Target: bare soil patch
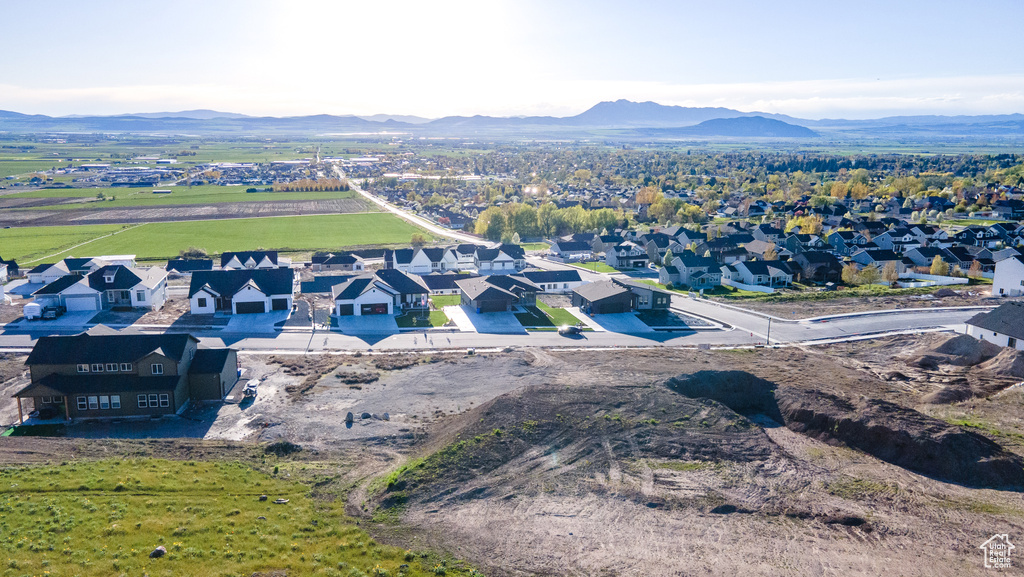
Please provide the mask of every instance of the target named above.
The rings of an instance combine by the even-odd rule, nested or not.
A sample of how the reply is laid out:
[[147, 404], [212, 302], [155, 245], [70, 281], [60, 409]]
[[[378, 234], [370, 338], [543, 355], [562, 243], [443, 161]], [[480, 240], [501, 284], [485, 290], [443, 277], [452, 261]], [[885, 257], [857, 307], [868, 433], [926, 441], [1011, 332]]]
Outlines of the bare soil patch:
[[942, 297], [933, 295], [901, 296], [846, 297], [838, 296], [827, 299], [801, 299], [783, 302], [769, 302], [744, 299], [712, 299], [717, 301], [750, 310], [783, 318], [799, 319], [857, 312], [914, 308], [932, 308], [974, 306], [995, 306], [1006, 301], [991, 297], [991, 286], [980, 285], [951, 290], [952, 294]]

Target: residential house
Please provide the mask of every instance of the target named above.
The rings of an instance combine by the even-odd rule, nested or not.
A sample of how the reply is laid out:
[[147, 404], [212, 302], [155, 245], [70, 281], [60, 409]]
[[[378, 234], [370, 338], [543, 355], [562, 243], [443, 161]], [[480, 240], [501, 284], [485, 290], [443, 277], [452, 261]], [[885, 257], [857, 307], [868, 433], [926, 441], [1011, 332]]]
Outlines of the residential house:
[[239, 378], [235, 350], [200, 348], [197, 338], [187, 334], [158, 334], [118, 333], [104, 328], [72, 336], [46, 336], [39, 338], [26, 360], [32, 383], [15, 393], [21, 418], [23, 399], [32, 399], [32, 409], [53, 408], [69, 420], [106, 418], [151, 417], [180, 413], [193, 401], [222, 399]]
[[365, 269], [365, 264], [363, 259], [357, 255], [349, 253], [343, 253], [341, 254], [331, 254], [317, 262], [313, 262], [311, 266], [312, 270], [317, 271], [333, 271], [356, 272], [363, 272]]
[[[760, 260], [787, 260], [793, 256], [793, 252], [789, 250], [786, 246], [760, 240], [755, 240], [746, 244], [743, 248], [749, 258]], [[771, 256], [773, 250], [775, 255]]]
[[349, 278], [344, 282], [333, 287], [332, 296], [334, 303], [334, 315], [341, 316], [393, 315], [408, 310], [425, 308], [430, 290], [416, 275], [408, 275], [401, 271], [393, 269], [384, 269], [371, 273], [367, 273]]
[[455, 282], [460, 287], [462, 305], [478, 313], [505, 312], [513, 310], [513, 306], [536, 306], [536, 293], [543, 291], [541, 288], [524, 277], [517, 275], [491, 275], [474, 278], [462, 279]]
[[65, 275], [49, 283], [32, 293], [35, 302], [44, 307], [58, 307], [70, 312], [81, 311], [96, 311], [118, 307], [159, 309], [167, 299], [166, 282], [167, 272], [157, 266], [146, 269], [134, 269], [118, 265], [108, 265], [94, 271], [85, 276], [78, 274]]
[[651, 285], [616, 279], [605, 281], [599, 281], [585, 284], [572, 291], [572, 305], [587, 314], [612, 314], [630, 312], [637, 310], [668, 310], [671, 302], [671, 293], [658, 289]]
[[893, 263], [898, 273], [902, 274], [905, 270], [905, 266], [902, 258], [892, 251], [883, 249], [867, 250], [862, 249], [855, 252], [850, 257], [852, 261], [863, 266], [875, 266], [879, 271], [883, 271], [887, 264]]
[[551, 254], [560, 258], [564, 261], [579, 261], [588, 260], [592, 257], [593, 249], [589, 241], [566, 241], [562, 240], [551, 245], [550, 250]]
[[192, 276], [189, 290], [190, 310], [192, 314], [255, 314], [276, 311], [288, 311], [292, 309], [293, 296], [296, 288], [294, 271], [289, 268], [244, 268], [238, 269], [203, 271], [195, 271]]
[[1010, 296], [1012, 297], [1024, 295], [1024, 256], [1019, 255], [999, 260], [995, 265], [995, 272], [993, 277], [992, 292], [992, 296]]
[[498, 248], [486, 249], [488, 248], [481, 248], [476, 250], [474, 263], [477, 270], [481, 275], [504, 274], [514, 274], [517, 270], [516, 263], [516, 259]]
[[801, 281], [818, 283], [822, 284], [830, 282], [838, 283], [841, 279], [842, 265], [833, 253], [822, 251], [805, 251], [794, 256], [788, 263]]
[[17, 263], [14, 259], [6, 260], [0, 257], [0, 264], [6, 265], [9, 278], [20, 277], [21, 271]]
[[1005, 303], [991, 311], [979, 313], [966, 322], [967, 329], [966, 333], [976, 338], [1002, 346], [1024, 351], [1024, 303], [1014, 301]]
[[560, 294], [567, 293], [584, 283], [577, 270], [552, 270], [548, 271], [540, 270], [526, 270], [519, 274], [539, 287], [543, 293], [553, 293]]
[[28, 282], [33, 284], [50, 283], [65, 275], [86, 275], [106, 265], [119, 265], [131, 268], [136, 266], [134, 255], [113, 255], [102, 257], [89, 257], [81, 258], [69, 257], [53, 264], [41, 264], [27, 272]]
[[605, 261], [608, 266], [618, 269], [647, 268], [650, 261], [649, 256], [645, 248], [634, 242], [630, 241], [625, 241], [605, 251]]
[[820, 237], [814, 234], [791, 234], [786, 237], [784, 244], [785, 248], [794, 254], [805, 251], [818, 251], [826, 249], [829, 245]]
[[698, 256], [688, 251], [678, 256], [674, 257], [671, 265], [659, 270], [659, 281], [663, 284], [672, 284], [676, 286], [686, 286], [693, 290], [710, 289], [721, 285], [722, 272], [718, 263], [711, 257]]
[[196, 271], [209, 270], [213, 270], [213, 260], [208, 258], [189, 259], [170, 259], [164, 269], [170, 274], [187, 275]]
[[610, 248], [622, 243], [625, 239], [620, 235], [611, 234], [595, 237], [591, 242], [591, 248], [594, 253], [601, 253], [605, 252]]
[[936, 256], [951, 266], [959, 266], [960, 260], [946, 249], [931, 246], [910, 249], [902, 256], [906, 259], [908, 259], [917, 267], [930, 267]]
[[481, 248], [486, 248], [481, 245], [469, 244], [459, 244], [452, 249], [456, 259], [456, 270], [463, 271], [472, 270], [476, 270], [476, 262], [475, 255], [477, 250]]
[[874, 237], [872, 241], [883, 250], [889, 250], [897, 254], [902, 254], [908, 250], [924, 246], [924, 242], [917, 237], [911, 230], [905, 227], [898, 227], [887, 231]]
[[843, 231], [835, 231], [828, 235], [827, 239], [829, 244], [832, 246], [835, 253], [840, 256], [849, 256], [858, 249], [863, 247], [868, 241], [864, 235], [858, 232], [849, 230]]
[[743, 261], [732, 263], [732, 268], [736, 271], [736, 275], [731, 280], [750, 285], [773, 287], [787, 287], [792, 283], [793, 273], [790, 267], [783, 261], [774, 260], [770, 261]]
[[456, 281], [461, 279], [472, 278], [480, 275], [460, 273], [432, 273], [432, 274], [420, 276], [420, 280], [427, 286], [430, 295], [451, 295], [460, 294]]
[[759, 240], [768, 243], [780, 244], [786, 235], [783, 230], [771, 224], [762, 224], [753, 228], [751, 232], [755, 240]]

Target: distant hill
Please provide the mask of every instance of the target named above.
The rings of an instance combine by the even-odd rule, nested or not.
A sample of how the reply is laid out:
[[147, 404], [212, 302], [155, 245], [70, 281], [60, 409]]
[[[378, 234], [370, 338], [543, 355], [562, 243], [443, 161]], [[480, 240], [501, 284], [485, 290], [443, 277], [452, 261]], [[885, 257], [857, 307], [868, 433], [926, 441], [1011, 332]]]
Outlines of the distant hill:
[[386, 122], [390, 120], [396, 122], [412, 124], [424, 124], [432, 121], [431, 119], [417, 116], [409, 115], [376, 114], [369, 116], [359, 116], [357, 117], [367, 121], [376, 122]]
[[760, 116], [751, 117], [721, 118], [707, 120], [694, 126], [663, 129], [647, 129], [643, 133], [653, 136], [730, 137], [813, 138], [821, 136], [808, 128]]
[[695, 125], [708, 120], [716, 119], [746, 117], [755, 115], [775, 119], [800, 123], [801, 121], [788, 116], [763, 113], [749, 113], [727, 108], [715, 107], [688, 107], [663, 105], [653, 102], [634, 102], [622, 99], [612, 102], [601, 102], [579, 115], [565, 119], [575, 125], [621, 127], [674, 127]]
[[[121, 114], [112, 116], [114, 118], [132, 117], [137, 118], [155, 119], [166, 118], [179, 118], [201, 120], [207, 120], [219, 118], [249, 118], [249, 116], [244, 114], [228, 112], [223, 112], [206, 109], [187, 110], [189, 111], [167, 112]], [[84, 115], [69, 115], [61, 118], [89, 118], [92, 116]]]

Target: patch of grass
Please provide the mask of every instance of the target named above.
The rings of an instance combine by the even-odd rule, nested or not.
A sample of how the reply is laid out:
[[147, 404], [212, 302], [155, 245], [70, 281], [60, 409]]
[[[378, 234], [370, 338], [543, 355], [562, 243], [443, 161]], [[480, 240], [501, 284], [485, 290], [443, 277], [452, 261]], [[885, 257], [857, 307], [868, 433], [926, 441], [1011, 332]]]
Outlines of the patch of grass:
[[[265, 192], [246, 193], [247, 186], [196, 185], [191, 187], [180, 186], [46, 189], [16, 193], [7, 196], [14, 198], [95, 198], [102, 193], [107, 199], [90, 202], [65, 204], [34, 208], [26, 210], [64, 210], [129, 207], [163, 206], [244, 202], [351, 199], [359, 195], [353, 191]], [[153, 194], [154, 189], [172, 190], [171, 194]], [[373, 206], [359, 201], [365, 211], [374, 211]], [[257, 191], [268, 187], [258, 186]]]
[[435, 308], [439, 309], [445, 306], [458, 306], [461, 302], [461, 295], [434, 295], [429, 298], [433, 303]]
[[[428, 234], [422, 230], [388, 213], [351, 214], [224, 220], [149, 223], [129, 228], [115, 235], [96, 240], [78, 248], [55, 255], [51, 260], [55, 261], [70, 255], [107, 254], [136, 254], [140, 260], [156, 260], [176, 257], [181, 250], [196, 246], [214, 254], [230, 251], [254, 250], [261, 247], [268, 250], [292, 251], [330, 249], [364, 245], [407, 244], [414, 233]], [[0, 245], [3, 257], [23, 259], [55, 253], [61, 249], [121, 229], [116, 225], [101, 226], [73, 226], [0, 229]]]
[[26, 436], [57, 437], [64, 436], [66, 430], [66, 426], [62, 424], [42, 424], [38, 425], [22, 425], [13, 427], [8, 434], [4, 435], [13, 437]]
[[687, 472], [688, 471], [697, 471], [712, 468], [716, 465], [710, 462], [702, 461], [681, 462], [676, 461], [675, 461], [657, 463], [652, 465], [653, 468]]
[[620, 271], [602, 262], [590, 262], [586, 263], [571, 263], [575, 266], [596, 272], [607, 273], [615, 273]]
[[[0, 546], [4, 549], [11, 575], [36, 574], [95, 576], [156, 574], [197, 576], [246, 575], [286, 568], [289, 574], [305, 575], [398, 574], [403, 563], [406, 576], [433, 575], [431, 556], [409, 558], [406, 550], [379, 544], [344, 515], [342, 500], [331, 502], [311, 499], [307, 485], [267, 476], [239, 463], [175, 462], [147, 459], [73, 463], [61, 466], [10, 468], [0, 471]], [[157, 560], [148, 557], [157, 544], [165, 547], [168, 553]], [[460, 576], [468, 572], [453, 563], [447, 573]], [[272, 503], [278, 497], [290, 500], [285, 506]], [[270, 497], [266, 502], [257, 500], [262, 493]]]
[[551, 320], [552, 324], [556, 326], [567, 325], [574, 325], [580, 321], [577, 318], [565, 309], [551, 307], [541, 301], [537, 301], [537, 308], [548, 316]]
[[546, 243], [541, 242], [539, 243], [521, 243], [520, 245], [524, 250], [529, 251], [542, 251], [547, 250], [551, 247]]
[[871, 497], [875, 497], [894, 494], [898, 492], [898, 486], [894, 484], [884, 483], [854, 477], [844, 476], [840, 478], [825, 484], [825, 489], [831, 494], [845, 499], [854, 500], [858, 500]]
[[989, 436], [1012, 439], [1018, 442], [1024, 441], [1024, 434], [1005, 431], [994, 426], [988, 422], [964, 418], [962, 419], [946, 419], [949, 424], [966, 428], [975, 429]]
[[439, 327], [443, 326], [448, 322], [448, 318], [443, 311], [430, 311], [428, 316], [424, 317], [422, 313], [411, 311], [396, 318], [396, 322], [399, 327], [403, 328], [424, 327]]
[[537, 307], [524, 307], [526, 312], [514, 313], [516, 318], [523, 327], [554, 327], [552, 320]]

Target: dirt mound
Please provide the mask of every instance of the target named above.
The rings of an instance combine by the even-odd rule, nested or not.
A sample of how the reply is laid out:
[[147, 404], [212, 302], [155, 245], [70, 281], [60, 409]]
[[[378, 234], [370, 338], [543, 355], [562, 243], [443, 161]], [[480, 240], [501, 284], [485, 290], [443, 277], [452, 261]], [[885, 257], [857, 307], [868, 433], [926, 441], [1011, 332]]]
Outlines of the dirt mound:
[[[780, 386], [741, 372], [702, 371], [691, 375], [670, 379], [665, 384], [670, 388], [687, 395], [714, 399], [738, 412], [746, 414], [760, 413], [770, 416], [794, 431], [824, 440], [840, 442], [883, 460], [920, 473], [970, 486], [1024, 489], [1024, 459], [1006, 451], [998, 444], [982, 436], [895, 404], [879, 400], [863, 399], [853, 402], [815, 390]], [[970, 387], [958, 381], [934, 395], [971, 395]], [[946, 349], [963, 351], [967, 348], [962, 340]]]
[[938, 390], [921, 397], [921, 402], [931, 404], [950, 404], [960, 402], [971, 398], [976, 395], [966, 380], [962, 380], [954, 383], [947, 384]]
[[972, 366], [994, 357], [1001, 352], [1002, 348], [992, 343], [976, 339], [969, 335], [964, 334], [951, 337], [936, 347], [932, 348], [927, 352], [945, 356], [944, 362], [959, 366]]
[[1024, 354], [1012, 348], [1003, 348], [996, 356], [978, 365], [977, 368], [1000, 376], [1010, 376], [1020, 378], [1024, 378]]
[[[502, 491], [532, 492], [562, 489], [574, 493], [579, 490], [581, 479], [590, 479], [620, 469], [619, 461], [632, 462], [645, 459], [711, 462], [760, 462], [775, 454], [776, 448], [761, 428], [721, 404], [683, 397], [659, 387], [617, 387], [583, 386], [570, 389], [551, 387], [527, 387], [497, 398], [464, 416], [464, 427], [455, 427], [436, 452], [393, 473], [374, 489], [382, 505], [391, 506], [412, 501], [428, 502], [487, 497], [500, 485]], [[467, 488], [467, 480], [474, 479], [473, 488]], [[482, 480], [489, 474], [494, 481]]]
[[872, 399], [862, 399], [852, 402], [822, 392], [781, 388], [775, 393], [787, 426], [792, 430], [820, 438], [836, 440], [886, 461], [922, 474], [953, 481], [967, 486], [1024, 489], [1024, 458], [1006, 451], [998, 444], [984, 437], [907, 408], [884, 401]]

